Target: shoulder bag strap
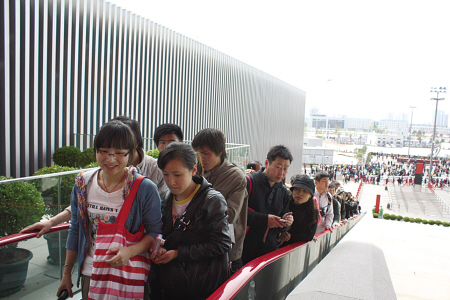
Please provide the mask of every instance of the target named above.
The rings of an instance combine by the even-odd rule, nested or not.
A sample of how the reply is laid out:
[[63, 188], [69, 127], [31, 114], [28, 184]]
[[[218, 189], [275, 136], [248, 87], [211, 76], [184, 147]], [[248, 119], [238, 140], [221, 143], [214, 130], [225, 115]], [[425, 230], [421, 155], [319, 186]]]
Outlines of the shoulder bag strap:
[[252, 189], [252, 180], [250, 176], [246, 175], [244, 175], [248, 178], [249, 182], [249, 186], [250, 184], [249, 189], [249, 197], [251, 195]]
[[181, 216], [179, 220], [176, 221], [174, 229], [178, 230], [185, 231], [186, 229], [190, 224], [191, 220], [197, 211], [199, 207], [201, 208], [206, 199], [206, 195], [201, 198], [202, 199], [197, 199], [197, 194], [201, 191], [197, 191], [197, 193], [188, 205], [185, 210]]
[[131, 189], [129, 194], [125, 200], [123, 205], [116, 220], [118, 224], [120, 224], [124, 225], [126, 221], [130, 211], [141, 182], [144, 178], [148, 178], [144, 176], [138, 176], [134, 181]]

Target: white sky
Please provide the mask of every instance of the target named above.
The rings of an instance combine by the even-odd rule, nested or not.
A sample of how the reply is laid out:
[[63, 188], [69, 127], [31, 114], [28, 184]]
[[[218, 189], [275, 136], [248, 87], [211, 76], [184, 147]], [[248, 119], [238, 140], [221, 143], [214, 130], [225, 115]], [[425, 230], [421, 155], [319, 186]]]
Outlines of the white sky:
[[[437, 95], [430, 93], [430, 87], [450, 87], [450, 0], [406, 1], [386, 0], [374, 1], [303, 0], [283, 1], [247, 1], [147, 0], [113, 0], [109, 1], [227, 54], [283, 80], [305, 91], [307, 118], [310, 108], [317, 107], [323, 113], [382, 120], [389, 111], [396, 115], [406, 112], [410, 116], [410, 106], [416, 106], [413, 123], [432, 123], [436, 102], [429, 99]], [[439, 108], [450, 114], [450, 91], [445, 101], [439, 101]]]

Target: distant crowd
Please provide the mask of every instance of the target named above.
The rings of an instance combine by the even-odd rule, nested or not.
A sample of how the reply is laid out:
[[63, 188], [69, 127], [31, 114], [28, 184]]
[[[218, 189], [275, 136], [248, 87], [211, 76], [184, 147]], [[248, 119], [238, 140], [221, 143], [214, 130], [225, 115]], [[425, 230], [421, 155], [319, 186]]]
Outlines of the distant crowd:
[[[421, 157], [415, 156], [410, 159], [396, 155], [392, 155], [380, 153], [369, 153], [368, 161], [364, 166], [360, 165], [320, 165], [312, 166], [309, 174], [312, 175], [319, 170], [324, 170], [329, 172], [331, 178], [338, 173], [342, 175], [342, 181], [346, 183], [351, 180], [357, 181], [361, 180], [367, 183], [380, 184], [384, 184], [391, 183], [401, 185], [414, 185], [414, 181], [416, 173], [416, 161], [427, 161], [423, 166], [422, 183], [427, 184], [429, 180], [429, 157]], [[441, 187], [449, 184], [450, 168], [450, 160], [448, 159], [434, 157], [433, 160], [431, 181], [433, 186], [437, 187]]]

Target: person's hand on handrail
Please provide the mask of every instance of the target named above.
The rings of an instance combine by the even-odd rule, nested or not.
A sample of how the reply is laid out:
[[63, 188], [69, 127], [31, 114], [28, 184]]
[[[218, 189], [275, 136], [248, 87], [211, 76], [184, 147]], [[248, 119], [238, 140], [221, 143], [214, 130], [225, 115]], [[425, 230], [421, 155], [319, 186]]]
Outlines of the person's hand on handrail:
[[26, 227], [19, 232], [22, 233], [28, 233], [32, 232], [39, 231], [36, 235], [37, 238], [39, 238], [43, 235], [50, 231], [51, 227], [61, 223], [70, 221], [71, 215], [70, 211], [66, 209], [65, 209], [57, 215], [53, 217], [48, 220], [44, 220], [33, 224]]

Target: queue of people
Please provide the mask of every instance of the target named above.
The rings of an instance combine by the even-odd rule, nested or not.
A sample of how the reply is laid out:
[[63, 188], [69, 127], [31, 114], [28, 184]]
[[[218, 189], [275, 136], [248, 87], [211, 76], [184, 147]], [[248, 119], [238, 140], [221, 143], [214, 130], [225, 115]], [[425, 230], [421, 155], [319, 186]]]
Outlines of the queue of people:
[[332, 229], [333, 225], [356, 213], [351, 207], [349, 197], [335, 182], [329, 185], [330, 175], [326, 172], [317, 172], [313, 181], [308, 175], [295, 176], [288, 185], [285, 180], [293, 158], [287, 146], [278, 145], [271, 148], [264, 163], [251, 162], [245, 172], [227, 160], [224, 134], [218, 129], [206, 128], [197, 133], [190, 145], [183, 143], [183, 133], [178, 125], [164, 124], [155, 129], [154, 140], [160, 152], [158, 160], [145, 155], [139, 123], [127, 117], [120, 116], [103, 125], [95, 136], [94, 147], [99, 168], [78, 174], [73, 188], [70, 207], [49, 220], [30, 225], [22, 231], [39, 230], [37, 237], [43, 236], [52, 226], [71, 220], [63, 276], [56, 295], [66, 289], [72, 298], [72, 271], [78, 260], [78, 277], [75, 283], [82, 291], [83, 299], [205, 299], [245, 264], [258, 257], [284, 246], [300, 241], [312, 241], [316, 233]]

